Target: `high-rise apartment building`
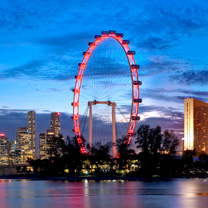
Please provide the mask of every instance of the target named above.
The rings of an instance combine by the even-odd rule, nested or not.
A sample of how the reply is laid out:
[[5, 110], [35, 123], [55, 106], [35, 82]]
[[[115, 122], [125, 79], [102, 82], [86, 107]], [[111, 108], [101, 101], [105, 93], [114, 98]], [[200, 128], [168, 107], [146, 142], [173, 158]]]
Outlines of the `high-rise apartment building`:
[[208, 103], [207, 103], [197, 100], [193, 98], [188, 98], [184, 100], [184, 150], [195, 150], [199, 154], [203, 152], [207, 154], [208, 154]]
[[52, 112], [54, 113], [51, 113], [51, 119], [50, 130], [53, 131], [54, 131], [55, 136], [58, 136], [61, 132], [60, 123], [59, 116], [60, 118], [60, 113], [56, 112]]
[[8, 138], [4, 135], [6, 134], [0, 133], [0, 165], [8, 165], [9, 163], [9, 146], [10, 144]]
[[31, 142], [31, 147], [33, 158], [35, 158], [36, 154], [36, 115], [35, 111], [29, 111], [27, 114], [27, 119], [28, 123], [27, 128], [28, 126], [28, 133], [29, 139]]

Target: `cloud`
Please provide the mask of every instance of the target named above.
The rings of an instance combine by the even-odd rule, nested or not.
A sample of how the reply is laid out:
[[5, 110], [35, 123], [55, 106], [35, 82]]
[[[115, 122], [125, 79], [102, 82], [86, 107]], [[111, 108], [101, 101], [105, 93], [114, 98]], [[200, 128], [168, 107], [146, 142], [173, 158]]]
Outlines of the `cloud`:
[[[27, 126], [27, 115], [28, 109], [7, 109], [9, 108], [3, 109], [3, 107], [0, 111], [0, 131], [6, 134], [11, 139], [16, 139], [16, 131], [18, 127]], [[169, 108], [162, 107], [156, 106], [142, 106], [142, 104], [139, 108], [139, 114], [142, 120], [138, 122], [142, 122], [142, 123], [146, 122], [151, 121], [151, 112], [156, 111], [170, 121], [183, 119], [183, 113], [178, 110], [179, 109], [169, 107]], [[111, 115], [107, 116], [103, 117], [98, 116], [99, 112], [94, 114], [93, 119], [93, 123], [95, 128], [99, 127], [98, 130], [101, 126], [102, 132], [101, 134], [96, 130], [95, 134], [102, 135], [103, 138], [111, 136], [111, 121], [105, 121], [106, 117], [111, 118]], [[130, 106], [126, 105], [122, 105], [120, 111], [116, 110], [117, 122], [117, 127], [120, 132], [118, 135], [125, 134], [124, 128], [127, 129], [127, 125], [129, 121], [129, 114]], [[46, 110], [45, 111], [37, 113], [36, 112], [37, 135], [37, 139], [39, 133], [45, 132], [46, 129], [50, 128], [50, 111]], [[72, 131], [73, 127], [73, 123], [71, 119], [71, 115], [60, 111], [61, 129], [64, 136], [68, 135], [73, 136], [75, 135]], [[88, 116], [83, 113], [80, 117], [81, 128], [82, 130], [85, 122], [85, 134], [88, 138]], [[141, 116], [145, 113], [149, 113], [149, 117], [144, 119]], [[104, 133], [106, 129], [109, 133]], [[159, 120], [162, 118], [158, 118]], [[152, 117], [155, 119], [157, 118]], [[128, 115], [128, 117], [125, 116]]]
[[144, 39], [139, 41], [138, 43], [137, 41], [137, 44], [139, 48], [143, 48], [144, 50], [148, 49], [151, 50], [159, 50], [164, 49], [169, 47], [174, 43], [171, 43], [171, 41], [166, 40], [162, 38], [156, 37], [147, 37], [149, 38], [144, 38]]
[[145, 89], [140, 89], [140, 97], [143, 98], [149, 98], [160, 101], [168, 101], [172, 100], [170, 101], [178, 103], [184, 102], [182, 101], [187, 97], [184, 95], [185, 96], [175, 95], [175, 91], [176, 92], [178, 91], [171, 90], [161, 89], [163, 88], [155, 89], [151, 89], [147, 88]]
[[183, 118], [179, 119], [171, 118], [155, 117], [148, 117], [150, 118], [146, 118], [146, 119], [139, 122], [140, 125], [145, 124], [149, 125], [153, 127], [157, 126], [158, 125], [162, 127], [162, 131], [166, 130], [166, 129], [170, 130], [174, 130], [176, 134], [179, 138], [182, 138], [183, 136], [184, 131], [183, 127], [184, 123]]
[[[175, 81], [182, 85], [200, 85], [207, 86], [207, 70], [189, 70], [194, 67], [189, 62], [185, 60], [185, 56], [174, 59], [176, 51], [172, 52], [172, 46], [179, 51], [183, 39], [187, 40], [191, 37], [199, 38], [206, 35], [208, 31], [208, 6], [206, 1], [187, 1], [184, 5], [179, 1], [175, 1], [171, 3], [167, 1], [139, 1], [134, 0], [129, 2], [121, 1], [105, 1], [104, 5], [102, 1], [83, 1], [79, 0], [75, 1], [56, 1], [58, 0], [29, 2], [22, 0], [13, 2], [7, 1], [1, 1], [0, 6], [0, 21], [1, 43], [8, 48], [10, 42], [16, 46], [20, 43], [23, 44], [27, 43], [35, 48], [39, 48], [37, 57], [31, 57], [31, 61], [21, 65], [16, 62], [16, 67], [11, 67], [12, 61], [2, 65], [0, 72], [0, 79], [32, 79], [60, 81], [74, 79], [78, 68], [77, 63], [81, 61], [82, 56], [81, 52], [88, 48], [87, 42], [94, 40], [94, 34], [99, 34], [103, 30], [114, 29], [125, 34], [124, 39], [128, 39], [131, 41], [130, 48], [141, 52], [141, 76], [146, 76], [145, 79], [161, 74], [170, 76], [171, 84]], [[141, 105], [139, 109], [139, 114], [149, 113], [147, 118], [143, 119], [141, 122], [151, 123], [153, 125], [159, 124], [167, 128], [176, 128], [176, 131], [182, 131], [181, 127], [183, 114], [181, 109], [158, 106], [149, 106]], [[151, 89], [145, 89], [141, 88], [141, 97], [169, 102], [170, 100], [176, 103], [183, 103], [183, 99], [189, 96], [206, 101], [208, 96], [205, 87], [204, 91], [175, 89], [169, 90], [163, 86], [165, 88]], [[16, 127], [26, 125], [26, 110], [10, 109], [3, 108], [0, 112], [1, 119], [0, 130], [5, 131], [9, 135], [12, 131], [11, 138], [15, 138]], [[50, 112], [47, 110], [37, 115], [40, 132], [44, 132], [46, 128], [49, 128], [50, 120]], [[69, 115], [62, 113], [62, 130], [67, 134], [73, 128]], [[100, 79], [100, 84], [105, 87], [106, 91], [112, 92], [106, 86], [121, 82], [120, 77], [116, 80], [110, 79], [118, 72], [110, 71], [110, 77], [108, 80]], [[118, 70], [123, 67], [123, 63], [116, 61], [113, 56], [112, 60], [108, 58], [102, 62], [113, 61]], [[106, 68], [102, 67], [98, 78], [102, 78], [102, 73], [105, 73]], [[117, 95], [124, 93], [118, 83], [118, 90]], [[46, 90], [56, 92], [62, 89], [50, 88]], [[129, 108], [123, 107], [124, 113], [128, 114]], [[91, 70], [88, 76], [85, 72], [85, 78], [91, 77]], [[159, 117], [150, 114], [157, 111]], [[91, 84], [83, 82], [83, 87]], [[8, 68], [2, 68], [5, 64]], [[164, 114], [164, 118], [159, 116]], [[97, 70], [95, 66], [93, 70]], [[129, 98], [127, 94], [125, 98]]]
[[175, 73], [175, 71], [179, 71], [184, 70], [191, 65], [187, 62], [183, 61], [180, 59], [174, 59], [167, 56], [157, 55], [153, 55], [155, 56], [150, 56], [146, 62], [144, 63], [143, 64], [139, 73], [140, 76], [153, 76], [157, 74], [166, 73]]
[[55, 88], [48, 88], [46, 89], [36, 88], [35, 91], [40, 92], [57, 92], [57, 93], [71, 90], [73, 89], [65, 88], [57, 88], [59, 89]]
[[[14, 140], [16, 137], [16, 131], [18, 127], [22, 127], [27, 126], [27, 112], [31, 110], [27, 109], [23, 109], [25, 110], [19, 109], [13, 109], [4, 108], [0, 109], [0, 132], [5, 133], [8, 138], [10, 138], [10, 140]], [[47, 110], [45, 110], [41, 113], [36, 113], [36, 125], [37, 130], [36, 131], [36, 137], [38, 141], [38, 134], [40, 133], [44, 133], [46, 129], [50, 129], [50, 117], [51, 112]], [[71, 119], [71, 115], [62, 112], [59, 114], [61, 114], [60, 118], [61, 122], [62, 132], [64, 136], [68, 135], [72, 136], [73, 123]]]
[[189, 95], [194, 95], [208, 97], [208, 91], [204, 91], [190, 90], [185, 90], [179, 89], [175, 91], [179, 92]]
[[69, 80], [74, 78], [75, 69], [72, 68], [74, 67], [70, 67], [70, 61], [68, 62], [65, 60], [60, 58], [60, 59], [54, 58], [56, 57], [51, 57], [50, 61], [46, 59], [42, 60], [34, 60], [20, 66], [11, 68], [9, 69], [4, 69], [0, 71], [0, 79], [19, 78], [19, 79], [30, 78], [44, 80]]
[[[78, 61], [77, 59], [67, 55], [63, 56], [60, 54], [55, 54], [53, 55], [49, 55], [42, 59], [37, 60], [33, 60], [20, 66], [7, 69], [8, 68], [1, 67], [0, 74], [0, 79], [9, 79], [13, 78], [13, 79], [17, 78], [19, 79], [30, 78], [42, 80], [57, 80], [62, 81], [74, 79], [74, 77], [78, 71], [78, 62], [81, 62], [83, 56], [80, 56], [80, 59]], [[107, 43], [106, 49], [109, 51], [102, 53], [99, 47], [98, 53], [94, 52], [91, 57], [85, 71], [84, 77], [88, 77], [87, 79], [91, 81], [94, 80], [99, 80], [100, 84], [102, 84], [106, 86], [106, 82], [111, 83], [118, 84], [114, 81], [119, 77], [124, 78], [128, 76], [130, 80], [130, 72], [128, 62], [120, 44], [116, 51], [120, 51], [117, 53], [122, 53], [123, 57], [116, 57], [112, 53], [113, 51], [111, 47], [109, 48]], [[114, 57], [110, 56], [113, 55]]]
[[[192, 36], [196, 36], [196, 34], [199, 30], [203, 29], [207, 31], [208, 16], [207, 11], [208, 7], [205, 0], [202, 4], [196, 1], [187, 2], [183, 6], [180, 1], [169, 2], [161, 1], [159, 3], [154, 1], [149, 1], [140, 5], [140, 12], [135, 12], [139, 15], [132, 15], [131, 19], [135, 22], [134, 24], [134, 28], [131, 28], [131, 31], [134, 31], [133, 34], [136, 39], [136, 43], [137, 47], [145, 51], [159, 50], [166, 49], [176, 44], [180, 44], [180, 40], [182, 36], [190, 37]], [[203, 34], [201, 33], [200, 35], [205, 35]]]
[[208, 98], [208, 92], [206, 91], [193, 90], [183, 89], [175, 89], [167, 90], [169, 89], [159, 88], [151, 89], [147, 88], [143, 89], [141, 87], [140, 92], [141, 98], [150, 98], [156, 100], [168, 101], [169, 103], [170, 99], [172, 102], [181, 103], [183, 103], [184, 99], [188, 98], [186, 97], [191, 97], [202, 101], [207, 102]]
[[184, 72], [178, 72], [174, 75], [171, 75], [170, 78], [171, 80], [175, 80], [177, 82], [181, 84], [188, 85], [208, 85], [207, 76], [208, 78], [208, 69], [204, 70], [188, 70]]
[[[84, 46], [87, 47], [87, 43], [91, 40], [93, 40], [93, 34], [84, 32], [78, 32], [76, 33], [68, 33], [68, 34], [43, 37], [38, 39], [34, 40], [34, 42], [47, 46], [51, 47], [59, 51], [60, 53], [60, 50], [69, 50], [74, 53], [78, 50], [80, 53], [79, 48], [84, 48]], [[76, 51], [73, 49], [76, 48]]]

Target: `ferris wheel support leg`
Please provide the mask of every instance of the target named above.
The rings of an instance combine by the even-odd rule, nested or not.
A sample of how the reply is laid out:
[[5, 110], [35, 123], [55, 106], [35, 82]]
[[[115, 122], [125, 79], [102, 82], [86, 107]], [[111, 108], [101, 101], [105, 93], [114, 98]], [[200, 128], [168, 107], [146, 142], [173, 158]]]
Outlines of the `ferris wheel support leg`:
[[92, 105], [90, 102], [89, 107], [89, 112], [90, 110], [89, 115], [89, 144], [90, 152], [91, 154], [92, 144]]
[[112, 127], [113, 141], [113, 157], [115, 158], [117, 154], [116, 145], [116, 131], [115, 116], [115, 108], [116, 104], [112, 103]]

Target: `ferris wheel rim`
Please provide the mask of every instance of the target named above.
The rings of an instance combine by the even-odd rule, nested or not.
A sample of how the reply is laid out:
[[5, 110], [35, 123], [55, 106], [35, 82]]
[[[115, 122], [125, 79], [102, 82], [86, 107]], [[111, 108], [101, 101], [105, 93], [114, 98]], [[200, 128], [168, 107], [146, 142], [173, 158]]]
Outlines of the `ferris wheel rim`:
[[94, 42], [89, 42], [88, 44], [89, 46], [87, 51], [82, 53], [84, 56], [81, 63], [77, 64], [79, 65], [79, 69], [77, 74], [75, 77], [76, 81], [75, 83], [75, 87], [73, 90], [74, 95], [73, 100], [72, 107], [73, 105], [73, 116], [72, 116], [74, 127], [73, 132], [74, 130], [75, 136], [80, 147], [80, 150], [82, 154], [87, 154], [87, 152], [82, 139], [82, 136], [80, 128], [79, 115], [79, 103], [80, 93], [82, 81], [87, 64], [93, 52], [98, 45], [103, 41], [109, 38], [112, 38], [118, 42], [122, 47], [124, 52], [125, 52], [128, 62], [131, 74], [132, 94], [132, 101], [130, 117], [129, 123], [126, 135], [125, 140], [124, 142], [128, 145], [130, 142], [134, 133], [135, 128], [136, 124], [136, 121], [139, 120], [138, 111], [139, 105], [142, 101], [139, 97], [139, 85], [141, 85], [141, 81], [138, 80], [138, 74], [137, 69], [140, 67], [136, 63], [134, 58], [135, 52], [130, 50], [129, 45], [128, 47], [129, 41], [125, 40], [123, 40], [123, 34], [121, 33], [116, 33], [116, 31], [103, 31], [101, 35], [96, 35], [95, 38]]

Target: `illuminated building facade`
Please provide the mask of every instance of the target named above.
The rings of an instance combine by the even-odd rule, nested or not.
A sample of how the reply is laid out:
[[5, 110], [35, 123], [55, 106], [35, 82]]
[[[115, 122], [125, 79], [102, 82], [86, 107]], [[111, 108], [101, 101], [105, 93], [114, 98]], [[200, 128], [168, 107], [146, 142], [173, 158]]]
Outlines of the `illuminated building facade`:
[[15, 141], [11, 141], [10, 144], [9, 159], [9, 165], [18, 165], [23, 163], [23, 152], [21, 150], [17, 150], [17, 142]]
[[35, 123], [36, 119], [36, 112], [34, 111], [30, 111], [27, 113], [28, 127], [27, 125], [28, 129], [28, 135], [29, 139], [31, 142], [31, 147], [33, 158], [35, 158], [36, 154], [36, 121]]
[[60, 115], [61, 114], [57, 112], [53, 112], [52, 114], [51, 112], [51, 119], [50, 130], [54, 132], [55, 136], [57, 136], [61, 133], [60, 122], [60, 118], [59, 120]]
[[9, 165], [16, 165], [24, 163], [23, 162], [23, 154], [21, 150], [10, 150], [9, 163]]
[[29, 139], [29, 131], [27, 127], [18, 127], [17, 130], [16, 138], [17, 144], [17, 149], [21, 149], [25, 150], [30, 148], [31, 144], [30, 140]]
[[29, 136], [29, 132], [28, 127], [19, 127], [17, 130], [17, 134], [16, 138], [17, 144], [17, 150], [21, 150], [21, 163], [26, 163], [27, 161], [28, 156], [29, 158], [33, 158], [33, 153], [31, 149], [31, 140]]
[[54, 137], [58, 137], [61, 133], [60, 122], [59, 116], [60, 118], [60, 113], [56, 112], [52, 112], [54, 113], [51, 113], [51, 116], [50, 129], [47, 129], [45, 133], [43, 133], [39, 134], [39, 155], [40, 159], [46, 159], [53, 155], [53, 150], [55, 147], [54, 141]]
[[0, 133], [0, 165], [8, 165], [9, 163], [9, 146], [10, 144], [8, 138], [4, 135], [6, 134]]
[[17, 151], [18, 150], [18, 154], [19, 156], [19, 151], [21, 151], [21, 163], [27, 163], [27, 159], [30, 158], [35, 158], [36, 154], [36, 150], [35, 152], [36, 146], [36, 115], [35, 111], [29, 111], [27, 114], [27, 126], [25, 127], [20, 127], [17, 129], [16, 140], [17, 144], [16, 148]]
[[46, 151], [47, 157], [53, 156], [53, 149], [55, 144], [54, 143], [54, 137], [56, 136], [55, 132], [51, 129], [47, 129], [46, 132]]
[[184, 100], [184, 150], [195, 150], [199, 154], [203, 152], [207, 154], [208, 154], [208, 103], [203, 102], [192, 98], [188, 98]]
[[47, 128], [46, 133], [43, 133], [39, 134], [39, 155], [40, 159], [47, 159], [51, 156], [53, 156], [52, 152], [54, 147], [54, 140], [55, 134], [53, 130], [49, 129], [48, 130]]
[[39, 136], [39, 156], [42, 160], [43, 159], [46, 157], [47, 157], [46, 150], [46, 134], [44, 133], [40, 133]]

